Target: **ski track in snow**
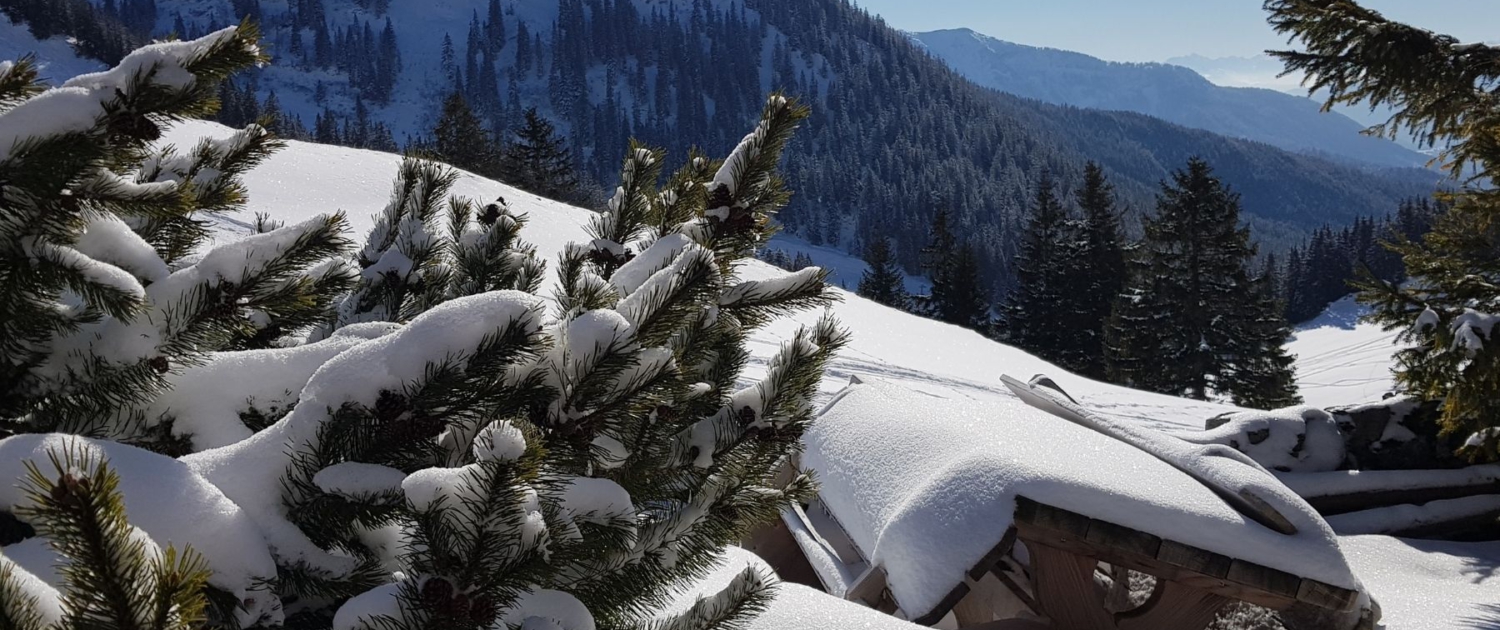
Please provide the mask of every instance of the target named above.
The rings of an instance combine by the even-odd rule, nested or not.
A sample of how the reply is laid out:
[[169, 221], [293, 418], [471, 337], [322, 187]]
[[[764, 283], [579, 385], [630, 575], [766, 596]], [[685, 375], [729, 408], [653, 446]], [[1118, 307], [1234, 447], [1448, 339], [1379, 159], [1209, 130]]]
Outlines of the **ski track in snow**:
[[1324, 408], [1377, 401], [1395, 388], [1392, 372], [1394, 354], [1398, 349], [1395, 331], [1385, 331], [1379, 326], [1358, 321], [1365, 311], [1351, 296], [1334, 303], [1319, 317], [1299, 327], [1286, 347], [1296, 358], [1297, 384], [1307, 404]]

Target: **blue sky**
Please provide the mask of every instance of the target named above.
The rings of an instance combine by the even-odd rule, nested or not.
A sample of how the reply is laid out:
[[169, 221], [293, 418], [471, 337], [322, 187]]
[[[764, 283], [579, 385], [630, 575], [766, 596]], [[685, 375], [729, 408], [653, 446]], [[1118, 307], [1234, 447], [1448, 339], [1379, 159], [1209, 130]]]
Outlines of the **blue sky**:
[[[896, 28], [913, 31], [966, 27], [1003, 39], [1020, 43], [1073, 50], [1116, 61], [1158, 61], [1191, 53], [1212, 57], [1253, 55], [1285, 43], [1267, 27], [1260, 0], [855, 0], [859, 5], [881, 15]], [[1500, 0], [1365, 0], [1362, 4], [1390, 17], [1471, 41], [1500, 41]]]

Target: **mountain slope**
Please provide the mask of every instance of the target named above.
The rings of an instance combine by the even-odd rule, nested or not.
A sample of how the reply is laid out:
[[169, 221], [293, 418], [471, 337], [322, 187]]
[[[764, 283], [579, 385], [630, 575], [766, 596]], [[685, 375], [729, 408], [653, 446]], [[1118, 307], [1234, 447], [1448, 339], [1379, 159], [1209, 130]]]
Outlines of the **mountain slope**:
[[[1079, 400], [1110, 415], [1169, 430], [1201, 430], [1203, 421], [1233, 407], [1146, 393], [1074, 376], [1022, 351], [989, 340], [976, 333], [893, 310], [840, 290], [842, 301], [831, 309], [855, 335], [854, 341], [830, 369], [821, 388], [824, 400], [840, 389], [853, 377], [894, 380], [930, 396], [963, 399], [1011, 398], [999, 379], [1003, 373], [1022, 378], [1048, 373]], [[293, 142], [244, 177], [250, 196], [245, 219], [260, 211], [290, 222], [338, 209], [346, 212], [357, 236], [362, 237], [373, 223], [371, 216], [383, 208], [401, 158], [397, 155], [301, 142]], [[530, 217], [522, 237], [536, 246], [551, 270], [557, 254], [567, 242], [582, 240], [591, 212], [536, 197], [493, 181], [464, 173], [453, 193], [486, 201], [502, 195], [514, 210]], [[822, 313], [810, 312], [775, 324], [753, 336], [750, 377], [758, 379], [772, 355], [792, 336], [798, 326], [815, 322]], [[224, 137], [232, 130], [214, 123], [185, 122], [168, 131], [162, 142], [191, 147], [201, 136]], [[739, 271], [744, 279], [768, 279], [787, 272], [754, 260]], [[247, 231], [246, 226], [231, 222], [220, 224], [225, 240]], [[543, 291], [555, 284], [549, 275]]]
[[[1050, 105], [978, 87], [915, 47], [907, 37], [843, 0], [451, 0], [434, 4], [359, 0], [158, 0], [157, 28], [195, 33], [237, 20], [238, 7], [260, 16], [275, 63], [248, 78], [263, 99], [275, 93], [281, 105], [312, 128], [315, 117], [342, 119], [345, 136], [371, 122], [387, 123], [398, 139], [423, 135], [436, 118], [439, 100], [456, 85], [496, 128], [511, 125], [525, 107], [536, 106], [558, 123], [585, 168], [602, 182], [612, 180], [631, 135], [683, 156], [692, 145], [723, 153], [757, 117], [765, 93], [775, 88], [806, 97], [816, 114], [789, 148], [786, 174], [797, 195], [780, 219], [811, 244], [853, 251], [873, 234], [892, 237], [902, 264], [915, 271], [929, 224], [939, 206], [952, 208], [957, 227], [976, 247], [994, 288], [1006, 288], [1020, 224], [1039, 173], [1048, 168], [1066, 189], [1078, 187], [1086, 160], [1101, 161], [1127, 207], [1150, 209], [1158, 182], [1193, 155], [1207, 156], [1244, 198], [1247, 218], [1261, 240], [1275, 247], [1300, 241], [1312, 227], [1391, 210], [1399, 198], [1430, 193], [1436, 176], [1416, 169], [1375, 173], [1135, 115]], [[381, 68], [400, 68], [388, 78], [370, 74]]]
[[1176, 65], [1108, 62], [1079, 53], [1009, 43], [964, 28], [913, 34], [914, 38], [961, 74], [983, 86], [1050, 103], [1098, 109], [1137, 112], [1185, 126], [1229, 136], [1258, 141], [1299, 153], [1324, 153], [1342, 160], [1392, 167], [1422, 166], [1428, 158], [1390, 141], [1359, 134], [1365, 126], [1338, 113], [1324, 113], [1316, 101], [1269, 89], [1219, 87], [1190, 69]]

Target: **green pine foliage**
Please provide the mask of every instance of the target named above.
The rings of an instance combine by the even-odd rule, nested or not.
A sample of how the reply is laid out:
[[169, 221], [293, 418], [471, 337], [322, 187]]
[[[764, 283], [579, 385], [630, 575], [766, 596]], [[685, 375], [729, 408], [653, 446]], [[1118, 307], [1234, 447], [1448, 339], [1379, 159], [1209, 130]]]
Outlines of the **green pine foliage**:
[[572, 203], [582, 203], [588, 201], [573, 156], [566, 145], [566, 139], [559, 134], [551, 123], [532, 108], [523, 112], [524, 124], [514, 131], [515, 139], [506, 146], [501, 163], [501, 171], [504, 181], [517, 187], [550, 199]]
[[[209, 586], [213, 569], [192, 553], [152, 555], [149, 534], [128, 526], [115, 485], [138, 471], [86, 461], [61, 460], [56, 477], [33, 472], [34, 511], [0, 512], [5, 543], [40, 535], [70, 560], [61, 597], [27, 587], [35, 577], [0, 560], [0, 620], [24, 630], [50, 630], [48, 610], [64, 610], [63, 628], [425, 628], [446, 630], [533, 626], [549, 618], [566, 630], [588, 627], [732, 628], [765, 607], [774, 583], [753, 570], [679, 614], [659, 619], [661, 606], [715, 567], [722, 551], [812, 492], [812, 479], [792, 465], [827, 363], [847, 342], [847, 333], [827, 317], [791, 336], [760, 377], [747, 378], [750, 334], [786, 315], [833, 302], [824, 271], [811, 267], [775, 280], [742, 280], [736, 270], [775, 234], [774, 214], [791, 198], [777, 172], [783, 151], [809, 109], [777, 94], [768, 100], [758, 126], [722, 162], [694, 153], [676, 174], [662, 178], [663, 151], [632, 144], [616, 195], [588, 226], [589, 242], [572, 245], [560, 255], [554, 301], [537, 297], [543, 266], [520, 238], [525, 221], [500, 200], [484, 206], [448, 195], [456, 174], [445, 166], [410, 158], [400, 167], [390, 203], [352, 261], [337, 215], [286, 228], [259, 216], [251, 236], [195, 257], [191, 238], [151, 241], [151, 234], [189, 234], [196, 223], [138, 235], [123, 218], [113, 232], [164, 272], [178, 251], [178, 271], [165, 276], [135, 270], [132, 259], [86, 259], [88, 221], [76, 219], [32, 239], [76, 246], [61, 262], [84, 270], [71, 275], [47, 269], [0, 277], [5, 304], [38, 318], [70, 290], [94, 311], [68, 326], [22, 320], [38, 360], [11, 364], [45, 369], [52, 336], [76, 328], [110, 341], [113, 327], [170, 340], [177, 329], [132, 328], [159, 286], [186, 286], [219, 326], [157, 347], [140, 359], [151, 377], [122, 390], [118, 415], [62, 414], [56, 403], [103, 406], [88, 388], [39, 389], [19, 377], [7, 407], [6, 431], [61, 431], [140, 444], [182, 459], [169, 462], [208, 494], [183, 501], [223, 498], [250, 514], [276, 574], [245, 599]], [[157, 153], [162, 168], [137, 168], [122, 154], [109, 164], [129, 172], [177, 174], [160, 186], [119, 185], [175, 204], [148, 219], [174, 220], [198, 211], [228, 211], [243, 202], [243, 189], [221, 184], [219, 196], [169, 197], [178, 181], [209, 183], [239, 173], [219, 150], [261, 136], [248, 132], [182, 159]], [[222, 417], [188, 404], [165, 420], [142, 411], [161, 397], [179, 395], [238, 411]], [[243, 27], [183, 46], [217, 53], [224, 41], [253, 51], [253, 29]], [[30, 80], [0, 81], [8, 108], [47, 98]], [[109, 358], [107, 347], [69, 346], [91, 369], [65, 375], [84, 384]], [[83, 129], [69, 148], [109, 156], [114, 135]], [[131, 196], [110, 206], [89, 196], [89, 208], [111, 218], [152, 207]], [[235, 379], [186, 393], [170, 389], [220, 369], [225, 362]], [[296, 388], [262, 403], [246, 393], [265, 380]], [[4, 227], [24, 230], [12, 220], [31, 208], [6, 202]], [[227, 173], [194, 174], [204, 155]], [[68, 204], [39, 186], [35, 203]], [[281, 301], [301, 292], [303, 311]], [[63, 160], [65, 152], [25, 155]], [[335, 287], [346, 296], [320, 302]]]
[[1127, 272], [1120, 209], [1116, 207], [1113, 189], [1099, 164], [1090, 162], [1085, 168], [1084, 183], [1077, 201], [1081, 211], [1078, 240], [1068, 264], [1064, 295], [1067, 311], [1064, 327], [1072, 336], [1073, 356], [1062, 359], [1069, 368], [1085, 376], [1102, 379], [1106, 377], [1104, 331], [1115, 303], [1124, 287]]
[[959, 240], [950, 227], [951, 215], [946, 209], [940, 209], [935, 216], [931, 228], [931, 241], [922, 251], [923, 266], [932, 285], [930, 295], [916, 298], [918, 312], [943, 322], [987, 332], [992, 322], [990, 298], [982, 279], [979, 257], [971, 244]]
[[117, 472], [82, 448], [51, 453], [50, 473], [28, 461], [24, 489], [30, 504], [17, 512], [48, 540], [63, 563], [58, 570], [63, 582], [58, 619], [49, 619], [41, 602], [23, 589], [19, 567], [0, 556], [0, 627], [17, 630], [71, 630], [87, 628], [130, 630], [186, 630], [203, 627], [207, 602], [204, 593], [209, 573], [203, 558], [190, 549], [158, 549], [129, 524]]
[[1077, 243], [1076, 224], [1072, 222], [1058, 195], [1055, 182], [1047, 171], [1040, 178], [1021, 244], [1016, 267], [1017, 285], [1007, 297], [1003, 311], [1004, 319], [1002, 338], [1017, 347], [1043, 356], [1059, 358], [1069, 354], [1068, 347], [1074, 344], [1076, 333], [1065, 328], [1066, 298], [1075, 288], [1068, 286], [1068, 260], [1076, 255]]
[[905, 274], [896, 262], [889, 240], [882, 236], [871, 240], [864, 253], [864, 260], [870, 266], [862, 277], [857, 288], [858, 295], [892, 308], [903, 309], [908, 308], [910, 299], [905, 289]]
[[204, 216], [232, 212], [244, 204], [244, 188], [237, 179], [280, 145], [267, 131], [253, 125], [222, 141], [204, 141], [186, 152], [150, 145], [160, 137], [160, 126], [185, 117], [212, 114], [218, 82], [237, 69], [263, 61], [254, 25], [244, 24], [189, 42], [164, 43], [128, 56], [121, 67], [102, 79], [60, 91], [37, 84], [35, 66], [24, 60], [0, 72], [0, 116], [34, 116], [39, 112], [84, 108], [96, 112], [92, 122], [35, 130], [0, 158], [0, 174], [14, 191], [0, 208], [0, 366], [0, 429], [11, 432], [62, 431], [112, 438], [166, 451], [178, 447], [131, 411], [163, 393], [170, 376], [203, 360], [213, 350], [265, 347], [326, 315], [335, 297], [353, 278], [320, 264], [344, 253], [343, 218], [335, 214], [211, 250], [190, 262], [186, 258], [208, 240]]
[[1456, 39], [1394, 21], [1350, 1], [1310, 0], [1273, 0], [1265, 4], [1272, 26], [1301, 45], [1302, 50], [1275, 53], [1290, 71], [1305, 72], [1314, 79], [1310, 89], [1328, 91], [1328, 104], [1362, 104], [1393, 107], [1394, 117], [1372, 131], [1389, 135], [1408, 132], [1434, 146], [1446, 145], [1442, 163], [1462, 187], [1442, 198], [1453, 205], [1421, 242], [1398, 240], [1395, 244], [1413, 281], [1402, 284], [1366, 277], [1360, 299], [1374, 307], [1373, 320], [1402, 334], [1410, 346], [1398, 354], [1397, 380], [1402, 389], [1418, 398], [1443, 401], [1442, 423], [1445, 434], [1468, 438], [1467, 449], [1478, 460], [1500, 460], [1500, 356], [1493, 328], [1500, 305], [1500, 194], [1492, 185], [1500, 168], [1500, 48]]
[[1145, 221], [1145, 237], [1133, 254], [1131, 276], [1111, 318], [1107, 334], [1107, 358], [1110, 378], [1130, 387], [1206, 400], [1211, 396], [1226, 396], [1240, 405], [1265, 408], [1285, 406], [1297, 402], [1290, 361], [1282, 347], [1290, 331], [1266, 283], [1253, 280], [1248, 268], [1256, 254], [1247, 230], [1239, 225], [1239, 197], [1217, 179], [1208, 163], [1196, 157], [1162, 186], [1155, 216]]
[[477, 115], [473, 111], [460, 93], [454, 92], [444, 101], [441, 114], [433, 131], [433, 150], [436, 156], [451, 165], [484, 176], [494, 178], [500, 175], [500, 151]]

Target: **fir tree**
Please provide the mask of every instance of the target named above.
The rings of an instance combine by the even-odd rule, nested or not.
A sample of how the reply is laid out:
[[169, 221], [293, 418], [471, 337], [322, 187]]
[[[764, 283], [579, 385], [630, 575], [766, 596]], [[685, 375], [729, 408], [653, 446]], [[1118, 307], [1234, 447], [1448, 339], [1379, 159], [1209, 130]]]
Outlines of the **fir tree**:
[[872, 239], [866, 249], [864, 258], [869, 267], [860, 280], [858, 287], [858, 294], [875, 302], [899, 309], [908, 308], [908, 296], [904, 287], [905, 275], [896, 262], [888, 240], [882, 237]]
[[[1066, 260], [1076, 256], [1076, 226], [1071, 222], [1059, 199], [1050, 172], [1044, 170], [1037, 185], [1036, 195], [1022, 240], [1016, 268], [1017, 285], [1008, 296], [1003, 312], [1004, 326], [1002, 338], [1022, 349], [1050, 358], [1056, 358], [1077, 354], [1064, 346], [1073, 344], [1079, 334], [1064, 327], [1072, 320], [1065, 317], [1067, 294], [1075, 289], [1065, 286], [1069, 276]], [[1064, 367], [1075, 368], [1065, 362]]]
[[437, 157], [454, 166], [483, 176], [494, 177], [500, 174], [500, 164], [498, 152], [488, 133], [461, 94], [454, 92], [448, 96], [444, 103], [441, 115], [433, 132], [435, 153]]
[[1066, 276], [1063, 294], [1066, 322], [1060, 326], [1068, 335], [1076, 335], [1068, 345], [1076, 350], [1073, 357], [1063, 357], [1066, 366], [1083, 375], [1095, 378], [1104, 378], [1106, 374], [1104, 340], [1104, 330], [1115, 302], [1123, 289], [1127, 271], [1119, 212], [1115, 205], [1113, 188], [1097, 163], [1086, 164], [1084, 184], [1078, 201], [1082, 212], [1076, 246], [1063, 251], [1072, 255], [1064, 265]]
[[977, 330], [987, 330], [991, 320], [989, 298], [981, 283], [978, 261], [972, 246], [966, 243], [960, 243], [949, 227], [949, 212], [945, 209], [939, 209], [932, 224], [930, 245], [922, 250], [923, 266], [932, 285], [930, 295], [918, 298], [921, 310], [929, 316], [944, 322]]
[[1125, 292], [1117, 303], [1107, 333], [1107, 362], [1112, 379], [1136, 388], [1201, 399], [1220, 394], [1250, 405], [1279, 405], [1296, 399], [1283, 347], [1288, 331], [1273, 298], [1252, 280], [1248, 268], [1255, 254], [1247, 230], [1239, 226], [1239, 198], [1219, 181], [1206, 161], [1193, 157], [1185, 169], [1174, 172], [1171, 182], [1163, 182], [1155, 216], [1145, 222], [1145, 233]]
[[515, 131], [516, 139], [506, 147], [502, 164], [502, 173], [506, 182], [538, 195], [565, 202], [578, 202], [584, 198], [579, 178], [574, 166], [572, 154], [566, 146], [566, 141], [556, 131], [552, 124], [532, 108], [525, 111], [523, 126]]
[[1265, 4], [1273, 28], [1299, 42], [1305, 50], [1274, 53], [1293, 71], [1311, 76], [1311, 90], [1327, 90], [1329, 106], [1345, 104], [1394, 107], [1394, 116], [1374, 131], [1393, 135], [1407, 130], [1432, 146], [1447, 145], [1443, 164], [1455, 178], [1464, 178], [1462, 189], [1444, 197], [1452, 206], [1421, 242], [1396, 242], [1413, 283], [1399, 284], [1366, 277], [1360, 299], [1374, 307], [1373, 320], [1391, 329], [1400, 329], [1409, 346], [1398, 354], [1397, 380], [1402, 390], [1421, 399], [1443, 401], [1441, 420], [1445, 434], [1468, 439], [1468, 450], [1477, 459], [1500, 459], [1500, 347], [1494, 340], [1493, 324], [1500, 309], [1500, 193], [1491, 184], [1500, 174], [1500, 100], [1500, 49], [1485, 44], [1461, 43], [1453, 37], [1398, 23], [1354, 3], [1307, 0], [1271, 0]]

